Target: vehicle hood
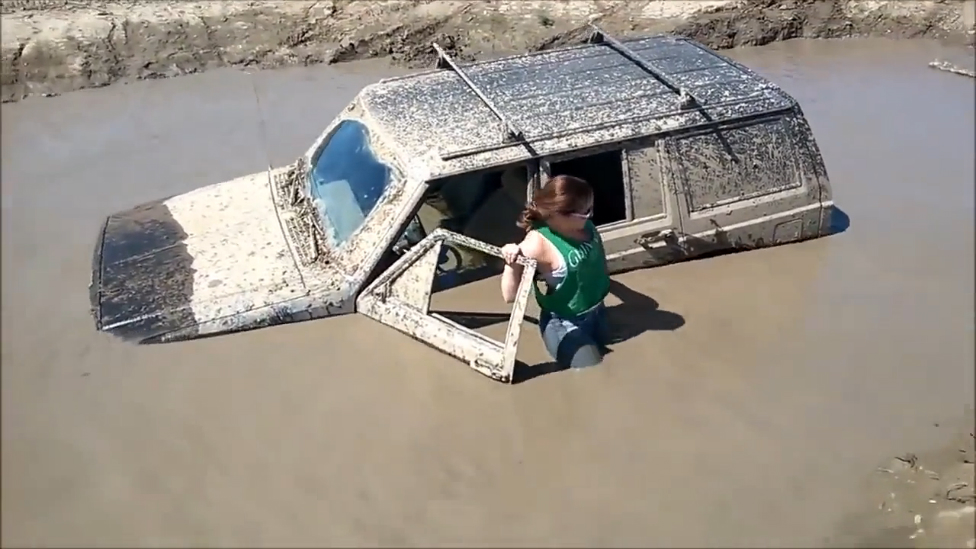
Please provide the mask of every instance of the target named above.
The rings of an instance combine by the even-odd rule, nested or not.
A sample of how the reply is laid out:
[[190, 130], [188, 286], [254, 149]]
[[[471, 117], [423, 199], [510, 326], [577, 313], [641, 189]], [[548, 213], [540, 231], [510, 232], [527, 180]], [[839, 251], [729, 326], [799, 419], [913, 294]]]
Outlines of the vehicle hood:
[[98, 329], [142, 343], [178, 340], [266, 325], [278, 314], [276, 304], [299, 298], [307, 294], [295, 261], [283, 234], [272, 198], [267, 173], [260, 173], [207, 187], [111, 215], [106, 219], [95, 247], [90, 290], [93, 313]]

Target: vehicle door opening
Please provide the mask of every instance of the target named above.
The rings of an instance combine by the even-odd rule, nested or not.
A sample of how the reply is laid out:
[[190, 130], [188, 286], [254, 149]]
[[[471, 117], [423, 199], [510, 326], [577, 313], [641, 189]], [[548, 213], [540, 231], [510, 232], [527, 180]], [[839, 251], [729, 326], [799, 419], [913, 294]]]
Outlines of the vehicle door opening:
[[525, 232], [515, 224], [525, 204], [529, 183], [534, 177], [533, 163], [520, 163], [507, 166], [442, 178], [429, 183], [421, 200], [373, 275], [371, 282], [356, 301], [358, 311], [464, 361], [483, 374], [502, 381], [510, 381], [522, 322], [535, 272], [535, 261], [524, 258], [521, 262], [525, 267], [521, 284], [514, 303], [508, 306], [501, 298], [498, 279], [504, 266], [500, 252], [500, 245], [521, 240]]

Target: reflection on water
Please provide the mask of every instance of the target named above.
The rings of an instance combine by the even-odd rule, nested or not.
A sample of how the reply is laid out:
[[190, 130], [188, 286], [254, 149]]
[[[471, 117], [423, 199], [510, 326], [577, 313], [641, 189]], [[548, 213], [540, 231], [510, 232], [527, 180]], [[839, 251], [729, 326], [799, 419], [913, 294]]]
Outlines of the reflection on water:
[[[885, 456], [938, 441], [932, 423], [957, 414], [973, 397], [973, 82], [927, 68], [927, 61], [963, 53], [922, 42], [849, 41], [830, 43], [797, 41], [731, 53], [798, 97], [823, 152], [838, 206], [848, 215], [849, 227], [830, 238], [631, 273], [616, 279], [628, 291], [608, 301], [625, 339], [598, 369], [556, 374], [515, 386], [495, 385], [448, 357], [357, 315], [155, 348], [129, 346], [93, 332], [86, 291], [95, 232], [106, 213], [290, 161], [300, 155], [358, 90], [385, 70], [373, 65], [354, 73], [328, 66], [245, 74], [229, 71], [87, 91], [2, 106], [3, 288], [2, 450], [4, 542], [10, 545], [42, 544], [377, 545], [817, 545], [847, 507], [864, 504], [850, 487]], [[505, 314], [495, 280], [439, 293], [434, 308]], [[531, 365], [548, 361], [533, 325], [526, 324], [518, 358]], [[261, 96], [263, 115], [256, 110], [252, 80]]]

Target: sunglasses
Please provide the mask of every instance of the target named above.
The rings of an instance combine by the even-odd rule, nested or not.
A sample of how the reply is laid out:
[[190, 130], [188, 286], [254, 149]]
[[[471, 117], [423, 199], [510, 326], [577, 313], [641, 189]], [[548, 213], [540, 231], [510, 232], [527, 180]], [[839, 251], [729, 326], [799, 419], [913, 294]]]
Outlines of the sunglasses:
[[582, 219], [590, 219], [593, 213], [592, 206], [583, 212], [572, 212], [565, 214], [571, 217]]

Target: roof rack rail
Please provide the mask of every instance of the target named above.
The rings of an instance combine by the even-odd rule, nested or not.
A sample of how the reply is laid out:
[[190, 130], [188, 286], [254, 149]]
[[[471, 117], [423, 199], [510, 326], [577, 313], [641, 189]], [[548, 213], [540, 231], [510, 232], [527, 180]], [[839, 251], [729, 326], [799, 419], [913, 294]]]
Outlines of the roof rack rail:
[[690, 91], [676, 83], [660, 70], [642, 58], [635, 52], [606, 32], [595, 25], [590, 23], [589, 27], [594, 32], [587, 42], [594, 44], [606, 44], [623, 56], [651, 75], [673, 92], [679, 94], [681, 108], [685, 109], [703, 105]]
[[458, 76], [478, 97], [488, 108], [505, 126], [505, 135], [503, 139], [505, 143], [515, 142], [524, 140], [524, 132], [514, 124], [507, 119], [504, 115], [485, 94], [452, 59], [448, 53], [435, 42], [433, 47], [439, 57], [437, 64], [437, 68], [449, 68], [455, 72]]

